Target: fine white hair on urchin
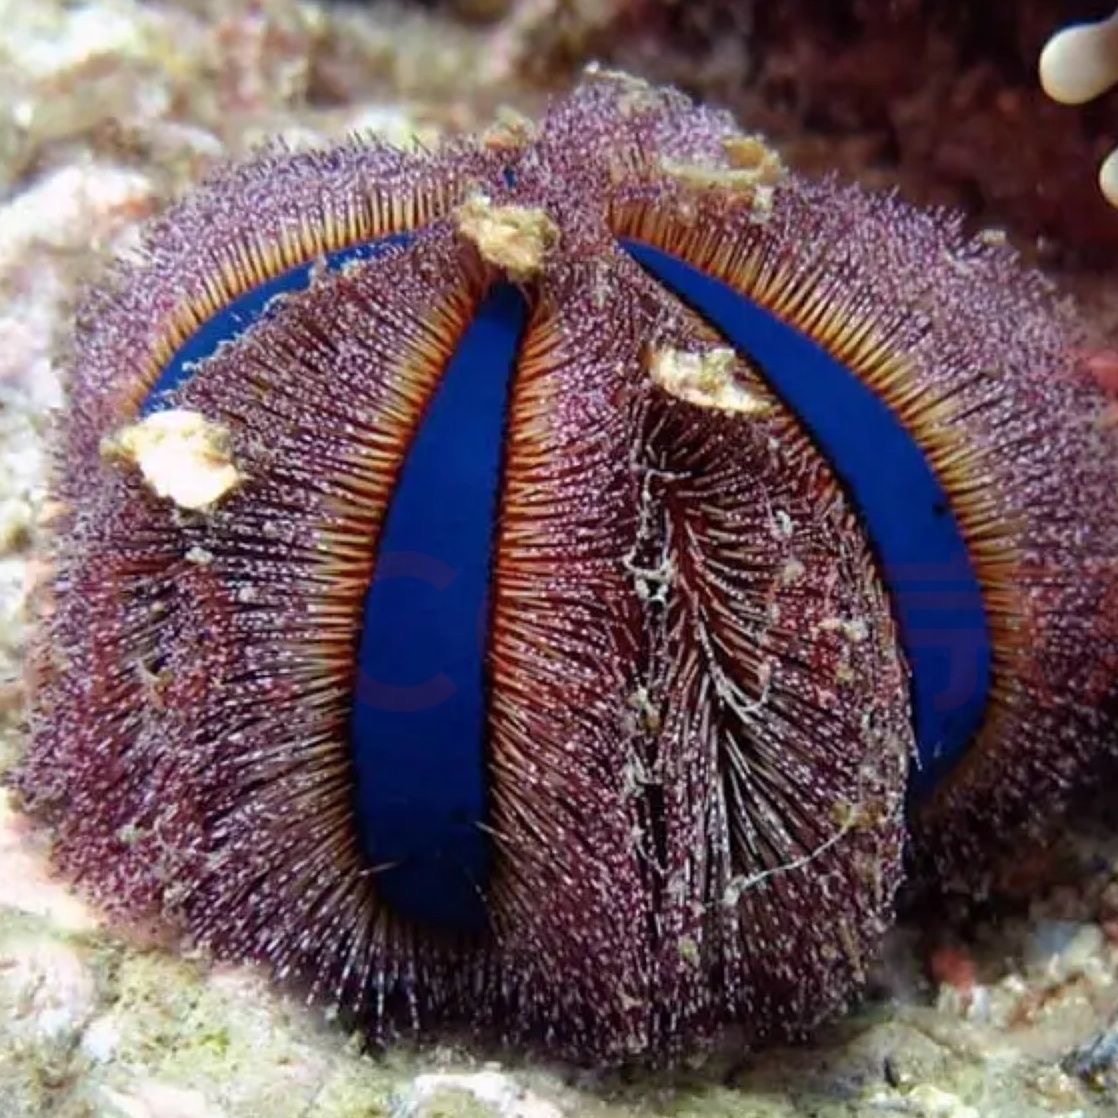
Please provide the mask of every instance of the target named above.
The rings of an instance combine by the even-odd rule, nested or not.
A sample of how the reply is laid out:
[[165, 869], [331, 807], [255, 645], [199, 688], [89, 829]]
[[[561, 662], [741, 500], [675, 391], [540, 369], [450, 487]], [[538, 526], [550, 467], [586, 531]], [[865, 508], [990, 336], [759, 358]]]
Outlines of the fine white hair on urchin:
[[[1109, 18], [1092, 23], [1078, 24], [1062, 29], [1047, 42], [1039, 61], [1039, 73], [1042, 86], [1047, 94], [1060, 103], [1078, 105], [1099, 97], [1118, 83], [1118, 8]], [[1111, 204], [1118, 206], [1118, 148], [1107, 156], [1098, 171], [1101, 191]]]

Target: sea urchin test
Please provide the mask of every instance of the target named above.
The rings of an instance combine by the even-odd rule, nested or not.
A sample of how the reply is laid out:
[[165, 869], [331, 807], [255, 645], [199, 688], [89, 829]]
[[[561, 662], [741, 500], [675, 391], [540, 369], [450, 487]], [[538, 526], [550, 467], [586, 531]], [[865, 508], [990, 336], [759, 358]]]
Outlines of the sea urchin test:
[[959, 221], [848, 186], [799, 178], [727, 117], [621, 75], [596, 73], [535, 125], [515, 119], [427, 154], [358, 141], [313, 154], [272, 151], [223, 172], [148, 229], [143, 262], [121, 265], [82, 310], [53, 496], [52, 582], [40, 600], [30, 747], [15, 780], [28, 806], [55, 829], [57, 864], [125, 920], [163, 913], [223, 957], [254, 959], [361, 1021], [374, 1038], [453, 1025], [590, 1061], [669, 1061], [734, 1023], [754, 1042], [803, 1034], [857, 989], [892, 915], [907, 845], [921, 874], [970, 881], [1046, 828], [1114, 742], [1118, 457], [1100, 393], [1077, 365], [1082, 333], [1047, 285], [1000, 245], [963, 236]]

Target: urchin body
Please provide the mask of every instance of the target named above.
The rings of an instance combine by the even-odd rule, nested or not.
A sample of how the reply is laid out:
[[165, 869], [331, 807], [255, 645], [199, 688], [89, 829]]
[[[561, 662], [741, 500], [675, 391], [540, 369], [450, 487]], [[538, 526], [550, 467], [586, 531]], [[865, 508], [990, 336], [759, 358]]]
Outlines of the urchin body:
[[31, 746], [17, 779], [28, 801], [56, 827], [58, 863], [125, 917], [168, 912], [220, 954], [261, 960], [364, 1019], [374, 1035], [454, 1021], [588, 1060], [670, 1059], [735, 1022], [755, 1040], [801, 1034], [855, 990], [892, 916], [907, 832], [931, 872], [979, 871], [1048, 820], [1113, 739], [1118, 460], [1098, 396], [1075, 368], [1076, 326], [1004, 249], [963, 239], [957, 223], [849, 188], [788, 177], [765, 146], [679, 96], [606, 74], [555, 105], [538, 129], [518, 123], [425, 157], [361, 144], [313, 155], [271, 154], [220, 176], [150, 230], [144, 263], [121, 269], [85, 309], [58, 462], [53, 585], [43, 599]]

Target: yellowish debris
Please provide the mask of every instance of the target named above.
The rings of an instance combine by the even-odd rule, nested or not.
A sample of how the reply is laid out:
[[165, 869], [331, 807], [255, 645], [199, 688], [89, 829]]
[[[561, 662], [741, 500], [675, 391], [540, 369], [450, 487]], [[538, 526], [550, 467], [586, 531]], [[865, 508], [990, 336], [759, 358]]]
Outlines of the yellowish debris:
[[637, 714], [642, 729], [651, 734], [658, 734], [662, 728], [662, 719], [660, 713], [653, 702], [647, 688], [639, 685], [629, 697], [628, 705]]
[[245, 478], [233, 462], [228, 431], [198, 412], [186, 409], [172, 409], [154, 413], [106, 438], [101, 445], [102, 456], [108, 460], [122, 461], [138, 467], [146, 483], [158, 496], [170, 499], [180, 508], [190, 510], [207, 510], [241, 484]]
[[702, 352], [692, 352], [666, 347], [651, 351], [648, 371], [653, 382], [669, 394], [694, 405], [719, 411], [758, 417], [771, 411], [771, 403], [744, 384], [736, 374], [739, 364], [737, 354], [729, 347], [714, 347]]
[[660, 162], [661, 171], [687, 187], [702, 191], [718, 190], [741, 195], [749, 200], [755, 219], [764, 221], [771, 213], [776, 189], [787, 175], [787, 170], [778, 153], [759, 136], [734, 136], [722, 140], [728, 166], [699, 163], [684, 163], [666, 159]]
[[524, 282], [539, 274], [548, 251], [558, 242], [559, 229], [543, 209], [511, 205], [495, 205], [487, 195], [479, 193], [470, 197], [457, 211], [456, 217], [459, 233], [474, 244], [485, 261], [505, 271], [513, 282]]
[[654, 91], [654, 87], [646, 80], [636, 75], [620, 69], [606, 67], [593, 60], [585, 66], [583, 72], [585, 78], [590, 81], [607, 82], [614, 84], [630, 92]]
[[723, 147], [731, 167], [738, 171], [752, 174], [756, 186], [775, 187], [787, 176], [787, 170], [778, 152], [767, 144], [763, 137], [759, 135], [731, 136], [723, 140]]
[[488, 149], [500, 151], [513, 150], [522, 148], [533, 142], [538, 134], [538, 127], [532, 119], [507, 106], [500, 106], [496, 112], [494, 121], [482, 134], [482, 141]]
[[696, 163], [683, 163], [668, 159], [662, 159], [659, 164], [663, 173], [687, 186], [700, 190], [722, 190], [741, 193], [750, 193], [756, 189], [756, 179], [754, 173], [746, 170]]
[[30, 503], [24, 497], [11, 497], [0, 501], [0, 557], [24, 548], [28, 542], [33, 521], [33, 514]]
[[869, 629], [864, 619], [858, 618], [848, 619], [836, 617], [830, 617], [821, 621], [818, 627], [820, 631], [837, 633], [845, 640], [852, 644], [861, 644], [869, 638]]
[[780, 580], [783, 585], [793, 585], [803, 578], [806, 573], [806, 566], [802, 561], [793, 556], [786, 560], [782, 568], [780, 574]]
[[603, 67], [596, 63], [591, 63], [584, 70], [587, 79], [600, 82], [607, 82], [613, 84], [619, 92], [617, 107], [622, 115], [629, 118], [657, 110], [664, 102], [664, 90], [653, 85], [644, 79], [622, 70]]

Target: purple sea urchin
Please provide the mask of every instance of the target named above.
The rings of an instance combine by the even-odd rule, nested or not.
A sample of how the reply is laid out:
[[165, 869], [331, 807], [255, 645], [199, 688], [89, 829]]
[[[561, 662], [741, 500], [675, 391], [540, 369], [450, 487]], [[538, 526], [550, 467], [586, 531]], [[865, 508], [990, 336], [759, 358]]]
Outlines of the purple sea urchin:
[[1075, 369], [1076, 328], [1044, 284], [999, 246], [964, 238], [956, 221], [832, 183], [802, 182], [727, 118], [623, 76], [599, 75], [552, 108], [537, 130], [521, 121], [426, 156], [357, 143], [319, 154], [270, 153], [221, 175], [150, 229], [143, 263], [122, 267], [85, 308], [57, 466], [54, 570], [37, 657], [31, 747], [16, 779], [30, 806], [55, 826], [57, 861], [124, 917], [169, 913], [222, 955], [259, 959], [362, 1018], [374, 1035], [454, 1020], [588, 1060], [668, 1059], [734, 1021], [755, 1040], [804, 1032], [856, 988], [893, 912], [907, 819], [924, 862], [941, 873], [973, 868], [1046, 822], [1103, 752], [1115, 711], [1116, 467], [1100, 394]]

